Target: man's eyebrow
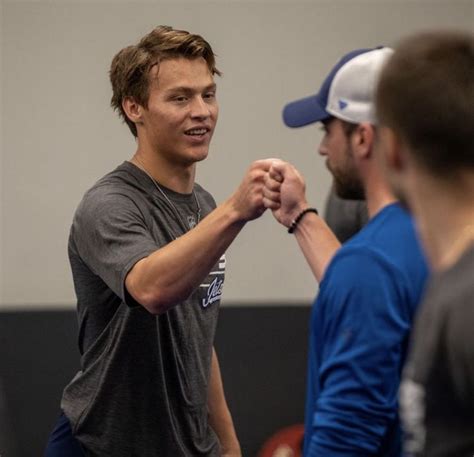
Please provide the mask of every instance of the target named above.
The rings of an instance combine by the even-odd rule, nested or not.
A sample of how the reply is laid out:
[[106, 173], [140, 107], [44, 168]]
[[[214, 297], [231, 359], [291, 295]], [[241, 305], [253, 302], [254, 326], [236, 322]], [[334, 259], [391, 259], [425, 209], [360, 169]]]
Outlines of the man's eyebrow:
[[[194, 88], [193, 88], [186, 86], [176, 86], [178, 87], [173, 87], [167, 90], [168, 93], [194, 93], [198, 91]], [[215, 83], [212, 83], [202, 89], [203, 92], [211, 90], [216, 90], [217, 86]]]

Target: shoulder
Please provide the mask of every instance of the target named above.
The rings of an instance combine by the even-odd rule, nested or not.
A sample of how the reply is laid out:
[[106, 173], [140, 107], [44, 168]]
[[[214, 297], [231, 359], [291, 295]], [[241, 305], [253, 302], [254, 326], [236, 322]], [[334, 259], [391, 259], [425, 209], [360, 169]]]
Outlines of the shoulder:
[[363, 244], [356, 245], [343, 245], [330, 263], [321, 283], [322, 288], [330, 284], [338, 288], [341, 284], [345, 289], [353, 287], [357, 288], [361, 286], [374, 284], [374, 274], [378, 277], [392, 275], [394, 267], [392, 263], [387, 260], [386, 256], [382, 255], [379, 251]]
[[75, 212], [74, 217], [73, 224], [83, 221], [97, 222], [112, 217], [119, 217], [128, 213], [133, 212], [137, 214], [143, 212], [140, 208], [144, 198], [144, 194], [136, 183], [133, 176], [127, 173], [126, 168], [122, 165], [100, 179], [84, 194]]
[[356, 259], [366, 264], [368, 268], [375, 267], [394, 275], [397, 281], [402, 281], [407, 284], [416, 283], [417, 287], [426, 281], [428, 271], [426, 261], [416, 231], [413, 219], [399, 204], [390, 204], [379, 212], [358, 234], [345, 244], [339, 252], [342, 261], [347, 256], [346, 262]]
[[368, 329], [372, 329], [375, 335], [384, 331], [383, 341], [397, 340], [410, 325], [417, 302], [411, 298], [410, 287], [406, 282], [406, 278], [398, 273], [398, 270], [377, 252], [367, 247], [354, 247], [342, 248], [332, 261], [322, 281], [316, 307], [319, 321], [324, 320], [328, 332], [334, 332], [339, 328], [347, 326], [355, 331], [362, 331], [361, 336], [370, 334]]
[[137, 207], [136, 200], [133, 190], [107, 183], [94, 186], [85, 193], [76, 211], [76, 216], [86, 215], [88, 214], [95, 217], [100, 217], [105, 214], [122, 209]]
[[386, 308], [402, 302], [408, 288], [406, 276], [400, 274], [399, 269], [384, 256], [377, 251], [368, 246], [343, 246], [330, 263], [321, 283], [320, 294], [321, 300], [330, 303], [330, 307], [345, 309], [353, 307], [359, 312], [367, 311], [372, 313], [381, 307]]
[[412, 216], [397, 203], [393, 203], [385, 207], [369, 221], [365, 227], [354, 237], [347, 244], [354, 245], [363, 244], [372, 246], [379, 249], [386, 250], [405, 243], [417, 242], [416, 230]]

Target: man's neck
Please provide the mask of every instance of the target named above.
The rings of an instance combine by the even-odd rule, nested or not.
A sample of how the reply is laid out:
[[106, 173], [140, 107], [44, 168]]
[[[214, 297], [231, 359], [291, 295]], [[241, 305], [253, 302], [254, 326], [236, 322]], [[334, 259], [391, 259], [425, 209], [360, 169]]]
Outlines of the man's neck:
[[130, 161], [138, 167], [142, 169], [161, 185], [174, 191], [179, 193], [188, 194], [192, 192], [194, 186], [195, 172], [195, 164], [188, 166], [176, 163], [171, 163], [157, 154], [148, 154], [138, 149]]
[[420, 236], [432, 268], [437, 271], [444, 270], [453, 265], [474, 242], [474, 175], [449, 184], [424, 176], [417, 175], [417, 179], [412, 179], [412, 187], [410, 191], [410, 206], [416, 218]]
[[374, 216], [386, 206], [397, 201], [390, 189], [389, 186], [376, 168], [367, 172], [364, 178], [364, 187], [369, 219], [373, 218]]

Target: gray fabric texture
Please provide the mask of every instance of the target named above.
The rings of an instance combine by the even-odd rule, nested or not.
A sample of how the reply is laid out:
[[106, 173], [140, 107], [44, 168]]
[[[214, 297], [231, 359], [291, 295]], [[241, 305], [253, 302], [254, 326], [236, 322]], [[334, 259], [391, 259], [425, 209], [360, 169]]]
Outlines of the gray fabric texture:
[[368, 221], [368, 214], [366, 200], [350, 200], [340, 198], [335, 192], [333, 186], [327, 196], [325, 208], [324, 218], [328, 225], [342, 244], [362, 229]]
[[401, 392], [402, 417], [406, 433], [406, 444], [407, 456], [452, 457], [472, 457], [474, 453], [474, 329], [474, 247], [470, 248], [454, 266], [432, 278], [417, 318], [407, 365], [405, 369]]
[[[64, 391], [61, 406], [71, 423], [74, 435], [85, 449], [88, 456], [122, 457], [214, 456], [219, 454], [218, 439], [208, 424], [207, 394], [213, 343], [224, 276], [225, 261], [221, 259], [203, 283], [188, 299], [161, 315], [152, 315], [130, 297], [125, 290], [125, 278], [135, 263], [189, 230], [186, 223], [187, 215], [196, 215], [196, 203], [193, 195], [183, 195], [164, 189], [175, 208], [179, 208], [180, 218], [144, 172], [129, 162], [124, 163], [100, 180], [86, 193], [75, 214], [69, 238], [69, 254], [77, 300], [81, 369]], [[212, 196], [196, 184], [194, 189], [204, 216], [216, 206]]]

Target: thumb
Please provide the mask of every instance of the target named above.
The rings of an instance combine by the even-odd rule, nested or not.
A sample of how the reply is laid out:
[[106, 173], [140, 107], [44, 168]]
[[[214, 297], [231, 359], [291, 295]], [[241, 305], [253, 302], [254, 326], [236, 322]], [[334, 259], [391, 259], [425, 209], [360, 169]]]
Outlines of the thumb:
[[289, 164], [286, 163], [282, 161], [273, 161], [270, 168], [269, 173], [272, 178], [279, 181], [280, 182], [282, 182], [287, 172], [288, 166]]

